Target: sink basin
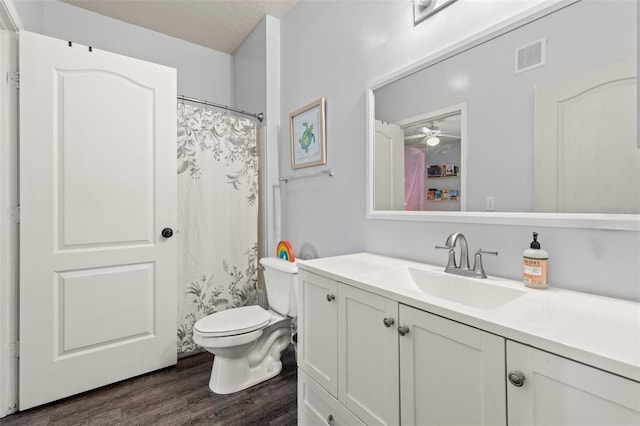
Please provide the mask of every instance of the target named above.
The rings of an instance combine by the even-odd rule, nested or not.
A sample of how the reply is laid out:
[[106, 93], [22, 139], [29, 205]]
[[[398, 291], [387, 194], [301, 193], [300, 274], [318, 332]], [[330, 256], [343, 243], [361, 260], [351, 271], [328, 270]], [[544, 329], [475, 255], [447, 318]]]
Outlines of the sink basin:
[[439, 271], [435, 271], [406, 266], [392, 268], [363, 274], [365, 277], [380, 283], [384, 283], [392, 289], [419, 293], [447, 300], [453, 302], [484, 310], [489, 310], [497, 308], [525, 294], [525, 290], [512, 287], [491, 279], [478, 279], [449, 274]]

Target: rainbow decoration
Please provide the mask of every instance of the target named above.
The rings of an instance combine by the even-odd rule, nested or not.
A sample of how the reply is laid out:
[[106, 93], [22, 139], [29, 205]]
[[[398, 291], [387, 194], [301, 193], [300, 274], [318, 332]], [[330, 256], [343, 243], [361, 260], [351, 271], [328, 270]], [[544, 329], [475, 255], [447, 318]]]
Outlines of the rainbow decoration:
[[284, 240], [278, 243], [276, 252], [278, 258], [290, 261], [291, 262], [295, 262], [295, 257], [293, 249], [291, 245], [288, 241]]

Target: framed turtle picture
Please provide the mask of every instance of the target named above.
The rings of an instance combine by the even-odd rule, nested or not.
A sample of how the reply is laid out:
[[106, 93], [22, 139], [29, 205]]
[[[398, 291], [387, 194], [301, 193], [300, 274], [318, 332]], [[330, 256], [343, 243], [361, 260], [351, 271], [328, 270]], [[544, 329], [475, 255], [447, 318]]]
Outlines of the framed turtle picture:
[[326, 164], [325, 114], [325, 98], [320, 99], [305, 106], [297, 110], [290, 114], [290, 133], [291, 155], [291, 165], [292, 169], [297, 169], [317, 165]]

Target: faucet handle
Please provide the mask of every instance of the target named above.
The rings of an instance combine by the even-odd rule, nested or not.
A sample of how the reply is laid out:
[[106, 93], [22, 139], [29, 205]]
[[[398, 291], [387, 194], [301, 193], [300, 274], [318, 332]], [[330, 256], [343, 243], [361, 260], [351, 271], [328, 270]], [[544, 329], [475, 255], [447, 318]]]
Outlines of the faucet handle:
[[457, 263], [456, 263], [454, 247], [442, 246], [436, 245], [435, 248], [438, 249], [443, 249], [448, 250], [448, 255], [449, 253], [447, 264], [445, 268], [445, 272], [452, 272], [457, 269]]
[[496, 256], [498, 255], [498, 251], [483, 251], [482, 249], [478, 249], [475, 254], [474, 259], [474, 263], [473, 270], [479, 277], [484, 278], [488, 278], [484, 270], [482, 262], [482, 254], [488, 254]]

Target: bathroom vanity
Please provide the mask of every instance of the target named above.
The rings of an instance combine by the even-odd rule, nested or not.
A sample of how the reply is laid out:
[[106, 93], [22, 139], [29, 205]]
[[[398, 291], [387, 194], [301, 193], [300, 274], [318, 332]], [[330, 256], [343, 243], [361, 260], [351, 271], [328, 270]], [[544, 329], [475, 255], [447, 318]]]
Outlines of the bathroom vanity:
[[632, 302], [556, 289], [533, 290], [516, 281], [495, 278], [475, 279], [444, 273], [440, 267], [370, 254], [363, 253], [299, 262], [298, 321], [298, 424], [361, 425], [525, 424], [556, 425], [596, 424], [640, 425], [640, 304]]

